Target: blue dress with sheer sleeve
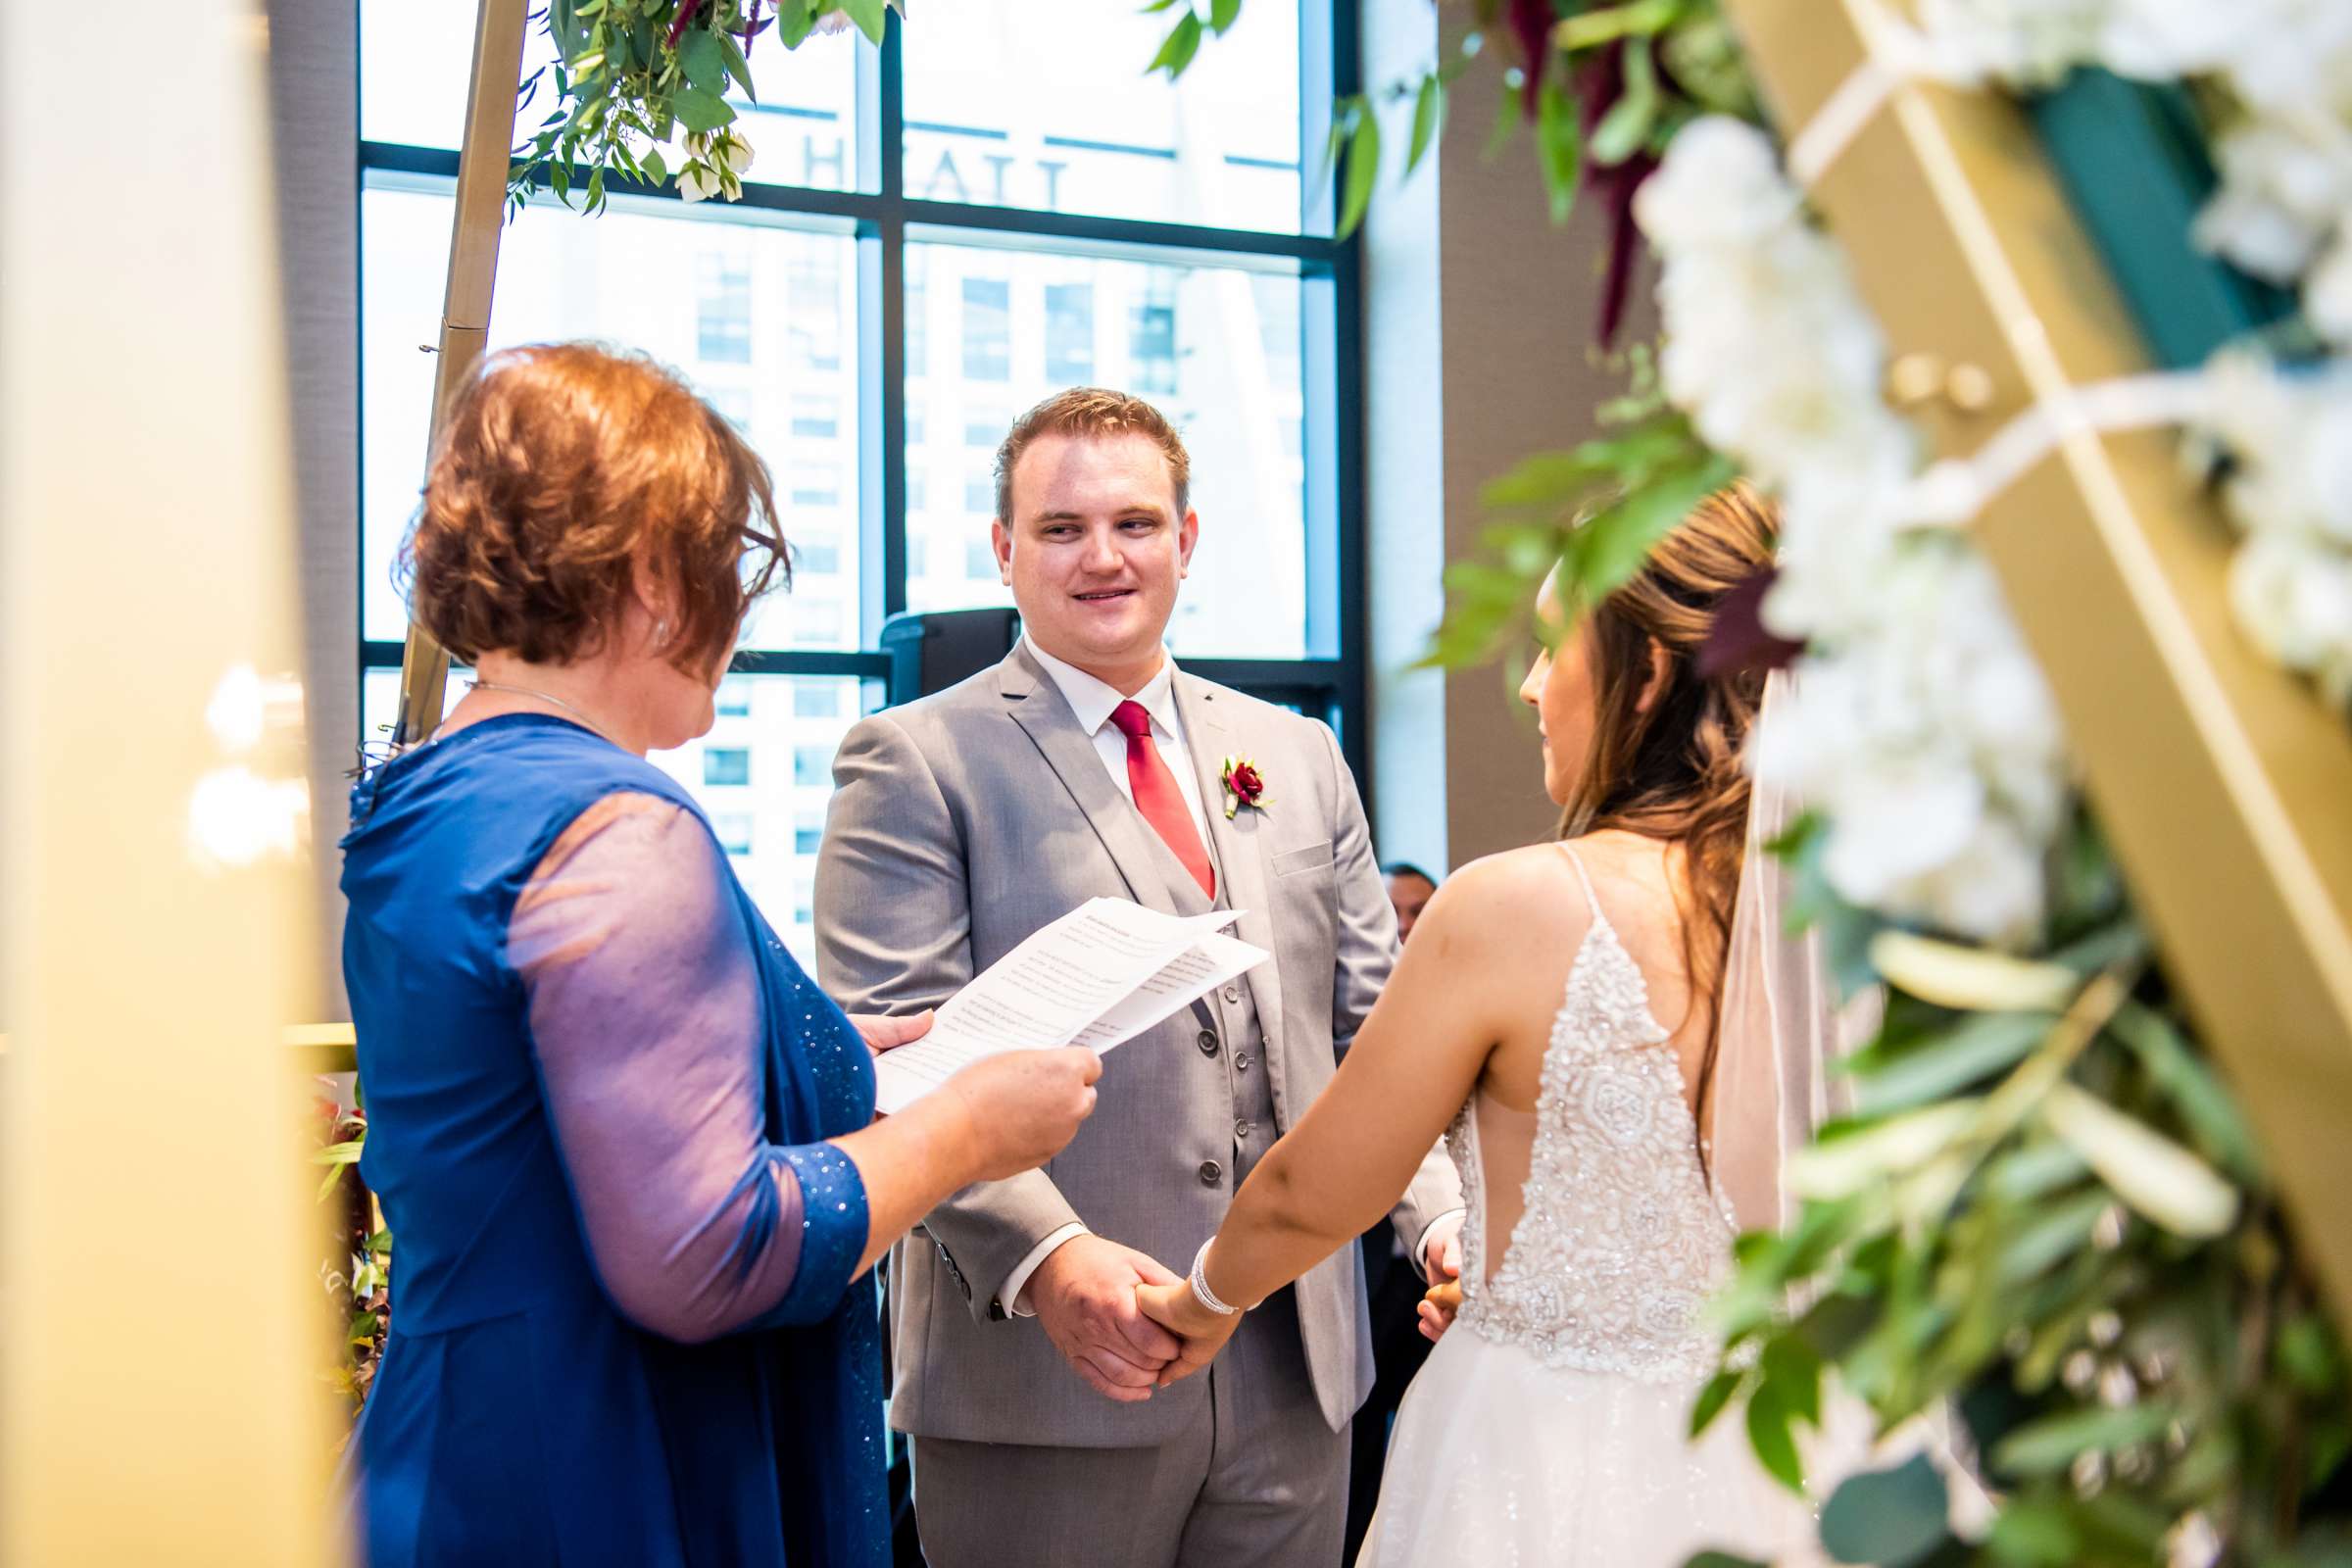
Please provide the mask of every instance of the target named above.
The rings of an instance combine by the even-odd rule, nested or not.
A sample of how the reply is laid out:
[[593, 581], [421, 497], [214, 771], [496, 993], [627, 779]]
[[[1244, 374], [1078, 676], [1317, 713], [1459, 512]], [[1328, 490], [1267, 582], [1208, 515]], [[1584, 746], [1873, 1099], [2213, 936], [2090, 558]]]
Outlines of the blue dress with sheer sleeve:
[[348, 1481], [367, 1560], [380, 1568], [477, 1563], [878, 1568], [889, 1559], [875, 1293], [858, 1269], [869, 1219], [857, 1167], [826, 1141], [871, 1121], [874, 1076], [863, 1041], [800, 969], [738, 883], [693, 800], [660, 769], [561, 718], [513, 713], [479, 722], [372, 770], [356, 785], [341, 884], [350, 902], [343, 955], [369, 1121], [363, 1170], [395, 1236], [390, 1337], [353, 1445]]

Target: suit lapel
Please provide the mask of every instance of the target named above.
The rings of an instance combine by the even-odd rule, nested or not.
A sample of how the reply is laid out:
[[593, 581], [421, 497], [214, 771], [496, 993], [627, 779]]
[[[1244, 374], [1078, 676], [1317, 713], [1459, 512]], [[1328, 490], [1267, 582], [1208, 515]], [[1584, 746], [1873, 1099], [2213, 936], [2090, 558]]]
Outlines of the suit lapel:
[[999, 687], [1010, 717], [1028, 736], [1060, 780], [1112, 859], [1137, 903], [1170, 913], [1179, 912], [1153, 853], [1149, 827], [1112, 781], [1091, 738], [1085, 734], [1060, 692], [1018, 645], [1000, 667]]
[[[1229, 723], [1226, 712], [1233, 705], [1218, 702], [1215, 688], [1179, 670], [1173, 685], [1178, 709], [1215, 847], [1227, 907], [1244, 911], [1233, 930], [1241, 939], [1273, 954], [1278, 951], [1257, 811], [1244, 808], [1227, 819], [1222, 772], [1227, 756], [1249, 756], [1249, 745]], [[1283, 1013], [1277, 964], [1269, 959], [1247, 973], [1270, 1062], [1277, 1062]]]

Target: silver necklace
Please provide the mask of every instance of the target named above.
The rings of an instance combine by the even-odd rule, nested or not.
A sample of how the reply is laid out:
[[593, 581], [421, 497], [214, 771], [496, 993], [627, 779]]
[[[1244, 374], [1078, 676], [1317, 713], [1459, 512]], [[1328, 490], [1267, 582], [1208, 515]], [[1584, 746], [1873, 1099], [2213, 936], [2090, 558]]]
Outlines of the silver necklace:
[[469, 679], [469, 689], [499, 692], [533, 699], [564, 710], [601, 738], [612, 741], [612, 737], [605, 729], [574, 704], [548, 693], [515, 685], [476, 678]]

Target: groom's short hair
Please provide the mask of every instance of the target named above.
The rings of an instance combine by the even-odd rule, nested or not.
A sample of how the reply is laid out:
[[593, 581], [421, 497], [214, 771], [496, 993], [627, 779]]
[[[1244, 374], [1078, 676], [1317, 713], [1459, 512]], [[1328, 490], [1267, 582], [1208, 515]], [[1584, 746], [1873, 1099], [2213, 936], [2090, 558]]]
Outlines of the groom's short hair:
[[1010, 525], [1012, 475], [1019, 457], [1036, 439], [1055, 433], [1088, 438], [1139, 434], [1157, 444], [1168, 465], [1178, 518], [1189, 507], [1190, 461], [1185, 445], [1172, 423], [1152, 404], [1125, 392], [1096, 387], [1072, 387], [1045, 400], [1015, 420], [997, 453], [995, 467], [997, 517]]

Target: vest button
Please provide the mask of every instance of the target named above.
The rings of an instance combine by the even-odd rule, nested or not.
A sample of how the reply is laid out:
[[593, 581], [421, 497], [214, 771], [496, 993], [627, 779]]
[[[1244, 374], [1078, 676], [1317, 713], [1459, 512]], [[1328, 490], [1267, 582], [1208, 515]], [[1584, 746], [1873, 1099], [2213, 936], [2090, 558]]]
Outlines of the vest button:
[[1248, 1071], [1253, 1063], [1253, 1057], [1246, 1052], [1238, 1054], [1234, 1059], [1234, 1066], [1239, 1071]]
[[1240, 991], [1238, 986], [1229, 984], [1224, 988], [1224, 999], [1230, 1004], [1238, 1004], [1240, 1000]]
[[1238, 1119], [1235, 1124], [1235, 1134], [1237, 1141], [1247, 1141], [1251, 1135], [1254, 1130], [1253, 1123], [1247, 1119]]
[[1201, 1030], [1197, 1037], [1197, 1043], [1203, 1055], [1215, 1055], [1219, 1049], [1219, 1042], [1215, 1032], [1208, 1030]]
[[1199, 1167], [1199, 1177], [1204, 1186], [1217, 1186], [1221, 1179], [1222, 1169], [1220, 1163], [1212, 1159], [1202, 1162]]

